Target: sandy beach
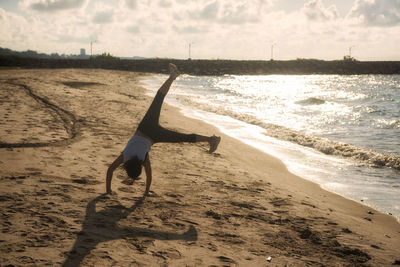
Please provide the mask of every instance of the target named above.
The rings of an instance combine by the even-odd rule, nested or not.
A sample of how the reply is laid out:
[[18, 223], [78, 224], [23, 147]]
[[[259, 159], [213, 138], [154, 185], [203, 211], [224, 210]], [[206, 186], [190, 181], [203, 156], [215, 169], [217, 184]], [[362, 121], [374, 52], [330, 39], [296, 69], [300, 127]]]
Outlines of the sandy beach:
[[203, 144], [155, 144], [150, 153], [153, 172], [153, 181], [150, 195], [144, 199], [145, 179], [129, 180], [122, 168], [115, 171], [112, 188], [116, 194], [105, 195], [105, 177], [108, 166], [122, 151], [151, 102], [140, 81], [142, 74], [132, 72], [84, 69], [35, 70], [1, 70], [0, 111], [0, 205], [1, 209], [0, 266], [383, 266], [400, 265], [400, 225], [393, 217], [321, 189], [318, 185], [291, 174], [280, 160], [225, 135], [206, 123], [184, 117], [178, 109], [164, 104], [160, 122], [165, 127], [183, 132], [223, 136], [220, 146], [215, 154], [207, 154], [208, 146]]

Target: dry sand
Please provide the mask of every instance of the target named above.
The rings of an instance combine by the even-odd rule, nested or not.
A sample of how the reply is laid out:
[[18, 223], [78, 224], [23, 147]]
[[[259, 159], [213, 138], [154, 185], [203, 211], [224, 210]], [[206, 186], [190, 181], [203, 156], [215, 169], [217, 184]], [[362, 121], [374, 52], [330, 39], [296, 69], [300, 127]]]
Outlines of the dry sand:
[[[0, 134], [0, 204], [1, 210], [0, 265], [29, 266], [204, 266], [384, 266], [400, 263], [400, 225], [394, 218], [323, 190], [319, 186], [289, 173], [281, 161], [222, 134], [222, 141], [216, 154], [208, 155], [207, 146], [198, 144], [157, 144], [152, 149], [153, 182], [150, 196], [143, 200], [144, 178], [132, 183], [120, 168], [114, 173], [113, 190], [118, 194], [105, 197], [105, 175], [108, 165], [119, 155], [151, 101], [140, 84], [140, 75], [136, 73], [100, 70], [66, 70], [0, 70], [1, 129]], [[202, 122], [186, 118], [175, 108], [165, 105], [162, 112], [161, 124], [171, 129], [209, 135], [217, 133], [216, 129]]]

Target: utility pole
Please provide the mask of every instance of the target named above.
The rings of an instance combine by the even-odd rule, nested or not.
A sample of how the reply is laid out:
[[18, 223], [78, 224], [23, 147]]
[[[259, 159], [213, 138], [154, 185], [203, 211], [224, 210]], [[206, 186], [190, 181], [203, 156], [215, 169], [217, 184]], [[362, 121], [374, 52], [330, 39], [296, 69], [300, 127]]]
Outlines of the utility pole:
[[189, 44], [189, 55], [188, 60], [191, 60], [191, 45], [195, 43], [191, 42]]
[[356, 47], [354, 46], [350, 46], [349, 49], [349, 56], [351, 59], [351, 51], [353, 47]]
[[94, 42], [95, 44], [96, 40], [92, 41], [90, 43], [90, 57], [92, 58], [93, 53], [92, 52], [92, 46]]
[[270, 60], [273, 61], [273, 51], [275, 44], [274, 42], [271, 46], [271, 53]]

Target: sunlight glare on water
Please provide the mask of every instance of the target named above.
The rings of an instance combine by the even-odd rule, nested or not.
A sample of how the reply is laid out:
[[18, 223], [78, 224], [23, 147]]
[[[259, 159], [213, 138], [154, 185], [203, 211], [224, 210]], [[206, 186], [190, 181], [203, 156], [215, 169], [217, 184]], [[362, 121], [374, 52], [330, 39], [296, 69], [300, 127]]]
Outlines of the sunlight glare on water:
[[[352, 114], [351, 108], [339, 102], [333, 102], [329, 100], [333, 98], [338, 99], [346, 98], [359, 99], [364, 97], [363, 95], [339, 91], [333, 91], [323, 87], [320, 75], [310, 76], [296, 76], [273, 75], [269, 76], [234, 76], [229, 79], [221, 79], [215, 82], [215, 86], [227, 94], [215, 96], [225, 103], [225, 108], [248, 115], [250, 114], [261, 119], [265, 122], [283, 126], [296, 130], [300, 130], [312, 134], [321, 133], [320, 125], [337, 121], [341, 117], [351, 117], [356, 120], [357, 115]], [[241, 96], [239, 100], [237, 96]]]
[[[281, 159], [291, 171], [305, 178], [320, 184], [323, 188], [371, 206], [385, 212], [390, 212], [400, 219], [400, 171], [389, 168], [371, 168], [369, 164], [389, 164], [393, 167], [400, 165], [400, 75], [353, 75], [349, 76], [331, 75], [280, 75], [258, 76], [195, 76], [183, 75], [176, 81], [167, 101], [180, 107], [186, 115], [200, 119], [217, 126], [220, 130], [233, 137]], [[151, 76], [148, 82], [159, 85], [165, 76]]]

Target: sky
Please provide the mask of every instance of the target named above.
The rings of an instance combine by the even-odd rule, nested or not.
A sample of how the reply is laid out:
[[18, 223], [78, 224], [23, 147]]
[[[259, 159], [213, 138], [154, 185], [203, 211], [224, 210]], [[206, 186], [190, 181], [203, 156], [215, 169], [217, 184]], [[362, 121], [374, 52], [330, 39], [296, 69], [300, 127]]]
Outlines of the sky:
[[86, 48], [86, 54], [90, 54], [91, 42], [93, 54], [110, 53], [115, 56], [124, 57], [136, 56], [185, 59], [189, 57], [189, 46], [191, 59], [219, 59], [262, 60], [266, 59], [287, 60], [302, 58], [310, 58], [328, 60], [340, 59], [349, 54], [359, 60], [400, 60], [400, 0], [0, 0], [0, 47], [13, 49], [18, 51], [33, 50], [44, 53], [79, 54], [81, 48]]

